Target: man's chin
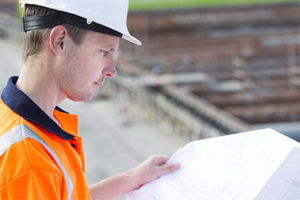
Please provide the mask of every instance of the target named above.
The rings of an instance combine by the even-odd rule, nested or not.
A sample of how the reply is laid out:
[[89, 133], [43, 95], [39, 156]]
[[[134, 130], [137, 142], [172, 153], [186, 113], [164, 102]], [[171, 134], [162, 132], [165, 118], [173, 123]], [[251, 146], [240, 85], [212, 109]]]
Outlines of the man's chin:
[[95, 95], [95, 92], [90, 92], [92, 93], [87, 94], [74, 97], [68, 98], [71, 100], [77, 102], [88, 102], [92, 100]]

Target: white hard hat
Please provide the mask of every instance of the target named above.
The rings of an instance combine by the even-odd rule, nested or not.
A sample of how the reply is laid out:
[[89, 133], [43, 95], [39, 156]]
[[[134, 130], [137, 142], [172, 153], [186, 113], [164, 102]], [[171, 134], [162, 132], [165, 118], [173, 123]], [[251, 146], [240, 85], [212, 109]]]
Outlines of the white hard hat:
[[[20, 0], [20, 3], [24, 5], [27, 4], [31, 4], [45, 7], [49, 8], [66, 13], [78, 16], [86, 19], [86, 25], [82, 28], [87, 28], [90, 24], [94, 25], [101, 25], [119, 33], [121, 37], [137, 45], [141, 45], [141, 42], [130, 34], [127, 28], [128, 1], [129, 0], [66, 0]], [[78, 20], [76, 18], [73, 22]], [[33, 28], [26, 30], [32, 30]]]

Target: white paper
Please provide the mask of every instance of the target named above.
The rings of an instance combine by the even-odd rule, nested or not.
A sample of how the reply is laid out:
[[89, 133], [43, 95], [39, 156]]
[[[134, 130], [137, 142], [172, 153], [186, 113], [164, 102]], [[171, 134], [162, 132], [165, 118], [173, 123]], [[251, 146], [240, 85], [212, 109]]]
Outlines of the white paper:
[[177, 171], [171, 174], [166, 175], [152, 182], [129, 194], [129, 200], [226, 200], [250, 200], [254, 199], [272, 175], [280, 166], [294, 146], [300, 145], [297, 142], [271, 129], [260, 130], [225, 136], [192, 142], [177, 151], [171, 158], [169, 162], [179, 161], [182, 167]]
[[268, 181], [259, 194], [255, 199], [256, 200], [300, 200], [300, 148], [295, 148], [291, 152], [283, 163]]

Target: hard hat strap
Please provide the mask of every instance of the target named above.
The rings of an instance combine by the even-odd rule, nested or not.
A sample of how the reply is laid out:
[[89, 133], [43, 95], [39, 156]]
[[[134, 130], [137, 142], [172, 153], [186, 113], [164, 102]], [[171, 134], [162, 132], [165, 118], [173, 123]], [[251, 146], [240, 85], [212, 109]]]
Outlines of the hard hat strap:
[[23, 17], [23, 24], [24, 32], [26, 32], [32, 30], [50, 28], [63, 24], [68, 24], [76, 26], [80, 28], [102, 33], [114, 36], [121, 37], [123, 37], [121, 33], [112, 29], [97, 23], [93, 22], [89, 24], [88, 25], [87, 20], [81, 17], [71, 14], [63, 12], [57, 11], [56, 13], [47, 15], [39, 16], [33, 16]]
[[62, 17], [59, 17], [57, 12], [55, 14], [40, 16], [35, 16], [23, 17], [23, 24], [24, 32], [30, 31], [31, 30], [40, 29], [51, 28], [58, 25], [65, 23], [65, 22]]

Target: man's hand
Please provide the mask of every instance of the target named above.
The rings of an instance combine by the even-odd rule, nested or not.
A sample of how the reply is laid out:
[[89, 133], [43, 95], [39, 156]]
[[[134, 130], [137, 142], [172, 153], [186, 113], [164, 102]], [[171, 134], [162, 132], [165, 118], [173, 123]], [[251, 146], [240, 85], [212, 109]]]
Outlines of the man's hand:
[[122, 195], [131, 191], [139, 188], [143, 185], [165, 174], [171, 173], [179, 168], [179, 163], [167, 164], [166, 163], [168, 159], [167, 157], [162, 157], [152, 156], [142, 163], [133, 169], [129, 171], [106, 179], [95, 184], [90, 187], [90, 191], [92, 199], [114, 200], [118, 198]]
[[169, 158], [165, 157], [152, 156], [146, 160], [142, 163], [130, 171], [130, 173], [132, 176], [133, 180], [132, 180], [135, 184], [134, 188], [132, 189], [137, 189], [141, 187], [143, 185], [151, 181], [156, 179], [161, 176], [175, 171], [176, 170], [180, 167], [180, 164], [178, 163], [166, 164], [166, 163]]

